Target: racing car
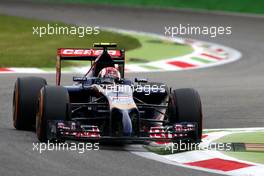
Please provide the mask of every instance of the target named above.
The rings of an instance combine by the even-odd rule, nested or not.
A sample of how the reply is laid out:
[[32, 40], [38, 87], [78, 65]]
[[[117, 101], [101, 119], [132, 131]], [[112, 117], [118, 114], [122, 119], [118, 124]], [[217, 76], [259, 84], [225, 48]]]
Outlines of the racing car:
[[[89, 49], [75, 48], [60, 48], [57, 50], [56, 71], [56, 85], [48, 85], [45, 79], [38, 77], [18, 77], [15, 83], [13, 98], [13, 124], [16, 129], [21, 130], [34, 130], [40, 142], [74, 140], [97, 141], [130, 141], [134, 142], [163, 140], [168, 141], [185, 141], [200, 142], [202, 135], [202, 107], [199, 94], [196, 90], [189, 88], [185, 88], [173, 90], [163, 83], [152, 82], [145, 78], [137, 78], [130, 80], [125, 77], [125, 49], [117, 49], [116, 43], [95, 43], [93, 48]], [[86, 74], [79, 76], [73, 76], [73, 84], [69, 86], [61, 86], [61, 69], [62, 61], [90, 61], [91, 65]]]

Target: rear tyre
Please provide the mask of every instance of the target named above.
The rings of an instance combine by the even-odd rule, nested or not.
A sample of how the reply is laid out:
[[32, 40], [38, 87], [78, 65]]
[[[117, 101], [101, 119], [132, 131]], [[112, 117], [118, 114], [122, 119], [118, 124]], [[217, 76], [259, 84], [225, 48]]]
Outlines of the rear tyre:
[[34, 77], [24, 77], [22, 78], [17, 78], [15, 85], [13, 96], [13, 124], [16, 129], [21, 130], [33, 130], [35, 125], [36, 114], [37, 104], [37, 100], [40, 89], [47, 84], [46, 80], [42, 78]]
[[48, 121], [51, 120], [64, 120], [62, 121], [68, 120], [70, 116], [69, 99], [69, 95], [67, 89], [63, 87], [59, 86], [44, 86], [40, 91], [40, 93], [38, 103], [38, 110], [36, 118], [36, 133], [39, 140], [39, 141], [43, 142], [47, 142], [47, 140], [49, 140], [47, 136], [48, 125]]
[[182, 122], [196, 122], [198, 126], [198, 135], [193, 136], [194, 141], [201, 141], [202, 133], [202, 107], [200, 97], [197, 91], [193, 89], [186, 88], [184, 89], [177, 89], [172, 92], [169, 98], [169, 102], [167, 112], [169, 123], [172, 124]]

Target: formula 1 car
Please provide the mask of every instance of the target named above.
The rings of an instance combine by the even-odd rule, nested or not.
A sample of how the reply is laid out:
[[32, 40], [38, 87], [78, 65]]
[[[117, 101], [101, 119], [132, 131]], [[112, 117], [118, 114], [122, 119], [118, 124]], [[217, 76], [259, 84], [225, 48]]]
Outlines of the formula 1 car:
[[[19, 130], [36, 130], [37, 136], [40, 142], [74, 140], [97, 141], [130, 141], [134, 142], [163, 140], [168, 141], [185, 141], [200, 142], [202, 134], [202, 108], [199, 95], [196, 90], [188, 88], [172, 90], [162, 83], [151, 82], [144, 78], [136, 78], [133, 81], [125, 78], [125, 51], [122, 49], [116, 49], [116, 44], [112, 43], [96, 43], [93, 49], [59, 48], [57, 53], [56, 76], [56, 85], [48, 85], [45, 79], [37, 77], [24, 77], [18, 78], [15, 84], [13, 99], [13, 123], [15, 128]], [[74, 84], [70, 86], [61, 86], [61, 61], [68, 61], [72, 60], [91, 61], [91, 66], [87, 73], [83, 76], [74, 76], [73, 79]]]

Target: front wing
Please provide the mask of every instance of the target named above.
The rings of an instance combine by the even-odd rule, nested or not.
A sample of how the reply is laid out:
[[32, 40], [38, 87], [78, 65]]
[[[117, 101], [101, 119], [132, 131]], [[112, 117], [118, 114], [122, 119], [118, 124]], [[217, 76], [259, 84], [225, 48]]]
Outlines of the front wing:
[[131, 136], [110, 136], [102, 135], [98, 127], [91, 125], [83, 125], [79, 122], [69, 121], [60, 121], [52, 120], [48, 122], [47, 136], [49, 141], [59, 141], [72, 140], [92, 142], [119, 141], [142, 142], [149, 142], [153, 141], [162, 142], [177, 142], [181, 141], [192, 142], [201, 142], [199, 141], [193, 141], [193, 136], [196, 135], [197, 140], [198, 131], [197, 124], [188, 122], [176, 123], [174, 125], [166, 126], [160, 126], [150, 127], [149, 131], [143, 133], [139, 135]]

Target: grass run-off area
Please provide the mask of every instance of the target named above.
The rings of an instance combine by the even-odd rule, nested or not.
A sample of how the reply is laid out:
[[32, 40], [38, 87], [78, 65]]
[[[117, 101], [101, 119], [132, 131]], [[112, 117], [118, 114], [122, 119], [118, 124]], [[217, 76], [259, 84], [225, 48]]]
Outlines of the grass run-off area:
[[264, 152], [224, 152], [224, 154], [225, 154], [232, 157], [242, 160], [253, 162], [257, 163], [264, 164]]
[[[92, 48], [94, 42], [112, 42], [117, 43], [119, 48], [124, 48], [126, 51], [126, 59], [128, 63], [143, 63], [156, 60], [169, 58], [184, 55], [192, 52], [192, 47], [171, 42], [148, 36], [140, 35], [134, 35], [105, 31], [100, 29], [100, 33], [97, 35], [85, 35], [84, 37], [80, 37], [77, 35], [43, 35], [41, 38], [39, 35], [33, 34], [33, 27], [40, 27], [42, 26], [47, 27], [48, 23], [51, 26], [64, 26], [72, 27], [73, 25], [64, 24], [59, 22], [52, 22], [8, 16], [0, 15], [0, 19], [1, 23], [0, 28], [0, 67], [29, 67], [54, 68], [55, 66], [57, 48]], [[76, 66], [84, 63], [72, 62], [68, 62], [63, 66]]]
[[229, 135], [223, 137], [217, 140], [217, 142], [228, 143], [228, 142], [237, 143], [264, 143], [264, 132], [248, 132], [244, 133], [242, 132], [240, 133], [236, 133]]
[[[241, 143], [264, 144], [264, 132], [243, 132], [239, 133], [235, 133], [230, 135], [227, 135], [213, 142], [222, 143]], [[264, 152], [258, 151], [227, 151], [222, 153], [232, 157], [242, 160], [259, 163], [264, 164]], [[162, 146], [158, 147], [159, 146], [152, 147], [154, 146], [145, 146], [145, 148], [151, 152], [153, 152], [162, 155], [167, 155], [175, 153], [170, 148]], [[218, 132], [218, 130], [217, 130], [213, 132]]]
[[[263, 143], [264, 145], [264, 132], [248, 132], [246, 133], [237, 133], [225, 136], [217, 140], [216, 142], [220, 143]], [[229, 152], [224, 152], [224, 154], [243, 160], [260, 163], [264, 164], [264, 152], [245, 151], [243, 152], [235, 152], [227, 151]]]
[[40, 37], [37, 35], [33, 35], [33, 27], [47, 26], [47, 24], [53, 25], [57, 24], [59, 26], [67, 26], [66, 24], [58, 23], [51, 23], [43, 21], [0, 15], [0, 19], [1, 23], [0, 28], [0, 67], [54, 67], [55, 65], [57, 48], [75, 48], [92, 47], [94, 42], [117, 42], [120, 47], [129, 50], [135, 49], [141, 46], [138, 40], [132, 37], [115, 33], [108, 32], [102, 31], [97, 35], [87, 35], [84, 37], [80, 37], [77, 35], [47, 35]]
[[[164, 0], [124, 0], [99, 0], [101, 1], [95, 0], [58, 0], [60, 1], [59, 2], [80, 3], [103, 4], [115, 5], [124, 6], [141, 6], [145, 7], [168, 8], [179, 8], [202, 9], [209, 10], [226, 11], [232, 12], [253, 13], [264, 13], [264, 1], [262, 0]], [[54, 2], [58, 2], [58, 1], [50, 0], [48, 1]]]

